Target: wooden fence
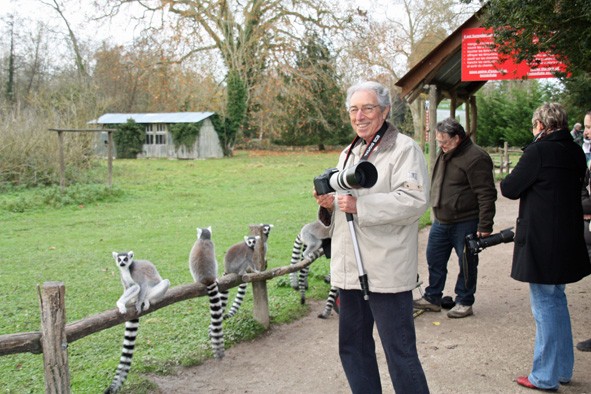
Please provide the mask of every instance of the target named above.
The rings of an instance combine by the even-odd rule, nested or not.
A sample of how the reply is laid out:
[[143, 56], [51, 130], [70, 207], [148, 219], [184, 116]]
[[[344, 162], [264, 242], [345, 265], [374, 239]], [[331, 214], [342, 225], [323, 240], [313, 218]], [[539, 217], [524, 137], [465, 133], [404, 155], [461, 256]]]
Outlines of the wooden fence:
[[112, 186], [112, 173], [113, 151], [113, 142], [112, 133], [116, 131], [116, 129], [60, 129], [52, 128], [48, 131], [55, 131], [58, 133], [59, 153], [60, 175], [60, 188], [63, 193], [65, 189], [65, 159], [64, 132], [89, 132], [93, 133], [100, 132], [108, 132], [107, 147], [108, 151], [107, 155], [108, 161], [108, 165], [107, 184], [110, 189]]
[[[186, 284], [170, 288], [159, 302], [151, 304], [149, 310], [139, 313], [133, 308], [129, 308], [126, 314], [119, 313], [118, 309], [114, 308], [71, 323], [66, 323], [65, 302], [65, 285], [61, 282], [45, 282], [38, 290], [41, 308], [41, 331], [0, 335], [0, 356], [21, 353], [43, 354], [46, 393], [70, 393], [70, 377], [68, 365], [68, 344], [87, 336], [150, 313], [175, 303], [202, 296], [207, 296], [206, 286], [198, 283]], [[237, 286], [242, 283], [252, 283], [253, 291], [253, 312], [255, 320], [266, 328], [270, 327], [267, 287], [267, 280], [301, 270], [309, 265], [323, 254], [322, 248], [312, 256], [295, 264], [267, 270], [263, 242], [255, 247], [255, 265], [264, 269], [254, 273], [248, 273], [241, 276], [229, 274], [218, 279], [219, 290], [224, 291]], [[260, 235], [263, 240], [262, 228], [258, 226], [251, 226], [251, 233]]]

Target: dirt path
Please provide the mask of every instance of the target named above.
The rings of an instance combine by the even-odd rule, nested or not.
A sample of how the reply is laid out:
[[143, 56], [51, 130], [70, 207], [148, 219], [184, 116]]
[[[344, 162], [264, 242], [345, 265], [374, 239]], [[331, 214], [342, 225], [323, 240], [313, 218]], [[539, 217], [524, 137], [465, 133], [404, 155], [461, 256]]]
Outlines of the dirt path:
[[[509, 277], [513, 244], [502, 244], [484, 250], [480, 255], [479, 280], [473, 316], [465, 319], [448, 319], [444, 313], [424, 313], [415, 319], [418, 349], [431, 391], [435, 394], [481, 393], [531, 393], [536, 391], [519, 387], [512, 381], [517, 375], [528, 375], [531, 365], [535, 327], [530, 309], [527, 284], [514, 281]], [[323, 308], [323, 302], [312, 302], [309, 316], [291, 324], [273, 327], [262, 337], [254, 341], [239, 344], [227, 350], [223, 361], [210, 360], [197, 367], [179, 369], [176, 376], [150, 376], [163, 393], [284, 393], [346, 393], [350, 392], [339, 361], [337, 349], [337, 332], [338, 318], [335, 314], [325, 321], [316, 317]], [[591, 277], [566, 287], [567, 291], [575, 342], [591, 337]], [[558, 393], [591, 394], [591, 354], [575, 350], [575, 370], [572, 382], [560, 388]], [[495, 232], [513, 225], [517, 214], [517, 203], [499, 195], [495, 225]], [[428, 278], [425, 259], [425, 248], [428, 232], [426, 228], [420, 234], [420, 276], [424, 281]], [[452, 257], [444, 295], [453, 295], [453, 288], [458, 271], [456, 258]], [[378, 346], [384, 392], [392, 392], [382, 349]]]

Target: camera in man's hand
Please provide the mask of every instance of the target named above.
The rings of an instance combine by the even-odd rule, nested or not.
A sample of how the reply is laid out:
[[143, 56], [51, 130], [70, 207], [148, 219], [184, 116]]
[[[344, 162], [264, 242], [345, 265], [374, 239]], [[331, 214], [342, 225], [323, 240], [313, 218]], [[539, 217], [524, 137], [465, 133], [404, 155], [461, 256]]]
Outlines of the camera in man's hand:
[[367, 161], [360, 161], [358, 164], [344, 170], [340, 171], [336, 168], [327, 169], [324, 173], [314, 178], [314, 185], [317, 195], [327, 194], [335, 191], [339, 191], [363, 188], [370, 188], [376, 184], [378, 177], [377, 170], [373, 164]]
[[486, 237], [479, 237], [475, 234], [470, 234], [465, 237], [465, 242], [467, 251], [474, 255], [477, 254], [486, 248], [492, 246], [502, 243], [506, 243], [514, 241], [514, 232], [512, 231], [513, 227], [510, 227], [499, 232]]

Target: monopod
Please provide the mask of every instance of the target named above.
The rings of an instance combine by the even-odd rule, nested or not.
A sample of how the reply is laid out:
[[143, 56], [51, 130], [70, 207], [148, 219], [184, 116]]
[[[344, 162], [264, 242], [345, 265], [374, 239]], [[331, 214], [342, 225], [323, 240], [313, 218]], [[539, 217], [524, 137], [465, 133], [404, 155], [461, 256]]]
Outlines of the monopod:
[[368, 278], [364, 268], [360, 253], [357, 239], [353, 221], [353, 215], [350, 213], [346, 213], [346, 217], [350, 231], [354, 249], [358, 270], [359, 275], [359, 279], [364, 300], [368, 301], [369, 297], [369, 293]]

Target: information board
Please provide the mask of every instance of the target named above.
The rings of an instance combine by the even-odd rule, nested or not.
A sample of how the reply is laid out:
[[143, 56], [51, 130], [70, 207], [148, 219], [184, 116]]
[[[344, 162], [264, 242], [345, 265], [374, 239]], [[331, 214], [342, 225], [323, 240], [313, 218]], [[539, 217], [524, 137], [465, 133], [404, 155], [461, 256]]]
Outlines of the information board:
[[564, 72], [566, 68], [564, 64], [560, 62], [552, 55], [541, 53], [534, 58], [540, 62], [535, 68], [530, 67], [524, 60], [518, 64], [512, 56], [500, 55], [493, 47], [494, 41], [492, 29], [480, 28], [469, 28], [462, 31], [462, 81], [476, 81], [541, 78], [555, 78], [554, 72], [559, 71]]

